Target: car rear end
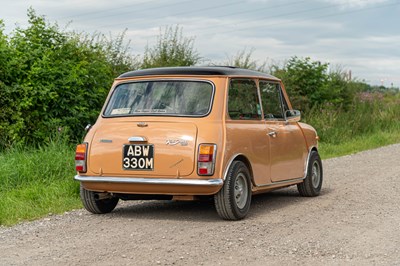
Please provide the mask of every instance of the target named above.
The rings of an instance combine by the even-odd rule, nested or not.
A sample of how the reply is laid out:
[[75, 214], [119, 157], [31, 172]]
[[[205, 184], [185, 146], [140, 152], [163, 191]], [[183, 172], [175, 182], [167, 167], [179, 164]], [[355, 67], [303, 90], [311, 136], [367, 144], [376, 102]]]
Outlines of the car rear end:
[[108, 198], [116, 197], [124, 199], [161, 198], [168, 196], [184, 199], [194, 198], [201, 195], [211, 195], [217, 193], [223, 184], [222, 170], [219, 166], [222, 158], [224, 136], [222, 122], [223, 106], [213, 104], [217, 102], [224, 102], [224, 87], [227, 81], [224, 77], [189, 75], [145, 75], [137, 77], [130, 76], [116, 79], [101, 113], [95, 125], [90, 128], [83, 143], [77, 146], [75, 159], [77, 174], [74, 178], [81, 182], [81, 196], [88, 193], [95, 198]]

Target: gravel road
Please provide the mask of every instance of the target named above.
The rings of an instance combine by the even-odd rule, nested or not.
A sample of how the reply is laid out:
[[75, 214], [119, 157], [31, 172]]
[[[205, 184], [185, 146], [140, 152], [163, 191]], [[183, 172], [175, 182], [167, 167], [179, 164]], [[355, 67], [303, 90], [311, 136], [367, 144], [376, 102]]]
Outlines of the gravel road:
[[53, 215], [38, 221], [24, 223], [10, 228], [0, 228], [0, 265], [223, 265], [400, 265], [400, 144], [389, 146], [356, 154], [323, 161], [325, 178], [321, 195], [316, 198], [301, 198], [294, 187], [254, 197], [249, 215], [245, 220], [234, 222], [220, 220], [211, 202], [165, 202], [161, 201], [141, 202], [125, 202], [109, 215], [93, 215], [83, 210], [76, 210], [60, 215]]

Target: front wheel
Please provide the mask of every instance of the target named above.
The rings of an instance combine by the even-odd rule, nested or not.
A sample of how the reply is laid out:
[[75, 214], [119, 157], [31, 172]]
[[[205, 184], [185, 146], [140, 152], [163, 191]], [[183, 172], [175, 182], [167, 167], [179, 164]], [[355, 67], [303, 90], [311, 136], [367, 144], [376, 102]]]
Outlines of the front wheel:
[[318, 196], [320, 192], [322, 186], [323, 178], [323, 173], [322, 162], [319, 155], [317, 151], [312, 151], [310, 157], [308, 165], [307, 173], [306, 177], [303, 182], [297, 185], [298, 190], [301, 196], [310, 197]]
[[116, 206], [119, 200], [119, 198], [118, 198], [106, 193], [102, 193], [86, 190], [81, 184], [80, 189], [80, 194], [81, 200], [85, 208], [85, 209], [94, 214], [102, 214], [111, 212]]
[[229, 220], [239, 220], [244, 218], [247, 214], [250, 208], [252, 192], [251, 191], [251, 187], [250, 174], [248, 169], [244, 163], [240, 161], [234, 161], [230, 167], [223, 187], [221, 189], [214, 197], [214, 201], [217, 212], [222, 219]]

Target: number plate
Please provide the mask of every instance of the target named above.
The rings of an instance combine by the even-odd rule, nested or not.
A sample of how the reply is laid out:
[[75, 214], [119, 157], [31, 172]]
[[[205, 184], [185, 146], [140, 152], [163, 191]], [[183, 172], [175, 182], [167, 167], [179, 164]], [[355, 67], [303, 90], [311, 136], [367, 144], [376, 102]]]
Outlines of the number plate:
[[145, 145], [137, 144], [135, 145], [124, 145], [123, 150], [123, 159], [122, 161], [123, 169], [128, 170], [153, 170], [154, 166], [154, 145]]

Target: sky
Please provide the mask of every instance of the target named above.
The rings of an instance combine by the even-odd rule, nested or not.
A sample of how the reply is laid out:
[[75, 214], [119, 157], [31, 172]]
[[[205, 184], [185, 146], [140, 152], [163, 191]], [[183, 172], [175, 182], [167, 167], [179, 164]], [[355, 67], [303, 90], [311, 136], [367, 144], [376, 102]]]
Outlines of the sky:
[[142, 55], [146, 45], [153, 46], [165, 27], [179, 25], [185, 37], [194, 38], [194, 47], [204, 60], [201, 64], [224, 63], [241, 51], [252, 51], [252, 59], [259, 63], [276, 64], [281, 65], [293, 56], [302, 58], [309, 57], [314, 61], [329, 63], [331, 72], [336, 70], [351, 71], [353, 78], [375, 85], [400, 87], [400, 0], [284, 0], [280, 1], [268, 0], [213, 0], [97, 0], [0, 0], [0, 18], [5, 24], [5, 33], [9, 34], [18, 26], [23, 28], [27, 26], [27, 8], [32, 7], [38, 15], [44, 15], [49, 23], [57, 23], [61, 29], [88, 33], [99, 32], [115, 37], [126, 30], [125, 38], [129, 46], [129, 51], [135, 55]]

